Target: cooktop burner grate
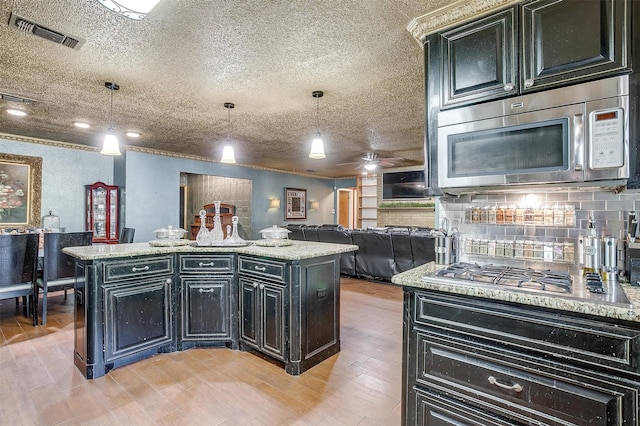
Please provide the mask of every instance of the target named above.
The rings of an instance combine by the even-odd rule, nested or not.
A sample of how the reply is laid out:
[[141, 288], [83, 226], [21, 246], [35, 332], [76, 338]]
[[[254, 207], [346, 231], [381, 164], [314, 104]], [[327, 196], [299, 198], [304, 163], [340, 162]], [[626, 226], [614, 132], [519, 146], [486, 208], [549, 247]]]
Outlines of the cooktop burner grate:
[[457, 263], [451, 265], [444, 269], [438, 271], [437, 276], [446, 277], [489, 284], [509, 286], [528, 289], [561, 293], [571, 293], [572, 280], [570, 274], [563, 272], [556, 272], [547, 270], [543, 271], [538, 271], [528, 268], [519, 268], [507, 266], [481, 265], [468, 263]]

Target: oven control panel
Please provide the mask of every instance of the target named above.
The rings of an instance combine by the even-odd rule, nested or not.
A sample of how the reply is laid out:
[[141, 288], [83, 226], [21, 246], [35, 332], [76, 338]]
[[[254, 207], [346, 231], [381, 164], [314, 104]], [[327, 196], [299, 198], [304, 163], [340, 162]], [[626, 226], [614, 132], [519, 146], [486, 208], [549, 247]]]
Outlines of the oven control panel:
[[591, 169], [597, 169], [616, 168], [624, 166], [624, 112], [622, 108], [611, 108], [611, 109], [592, 111], [589, 116], [589, 164]]

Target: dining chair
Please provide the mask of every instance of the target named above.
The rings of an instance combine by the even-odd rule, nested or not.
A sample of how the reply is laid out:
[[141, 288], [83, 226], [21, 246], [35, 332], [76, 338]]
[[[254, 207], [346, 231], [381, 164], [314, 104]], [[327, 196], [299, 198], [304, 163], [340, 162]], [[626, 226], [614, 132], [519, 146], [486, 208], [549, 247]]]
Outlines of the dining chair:
[[136, 228], [131, 228], [123, 227], [119, 235], [119, 243], [132, 243], [134, 239], [135, 229]]
[[37, 324], [37, 300], [36, 279], [38, 252], [38, 234], [0, 234], [0, 299], [6, 299], [23, 297], [24, 316], [32, 315], [34, 327]]
[[73, 288], [75, 280], [75, 260], [61, 251], [64, 247], [87, 246], [92, 244], [93, 231], [84, 231], [82, 232], [59, 233], [55, 232], [44, 234], [44, 245], [43, 268], [42, 275], [37, 278], [37, 297], [39, 294], [39, 289], [42, 289], [43, 294], [42, 305], [42, 325], [46, 325], [47, 303], [47, 298], [49, 291], [57, 291], [64, 290], [64, 296], [66, 301], [68, 289]]

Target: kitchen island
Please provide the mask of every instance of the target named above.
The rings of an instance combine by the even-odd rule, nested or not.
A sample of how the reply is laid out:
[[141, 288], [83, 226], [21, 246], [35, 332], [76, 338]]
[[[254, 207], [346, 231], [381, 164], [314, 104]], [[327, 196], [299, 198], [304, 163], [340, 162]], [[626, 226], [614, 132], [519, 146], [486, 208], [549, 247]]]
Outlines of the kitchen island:
[[240, 247], [195, 247], [190, 245], [158, 247], [142, 243], [64, 248], [64, 252], [76, 259], [74, 320], [75, 330], [75, 364], [87, 378], [98, 378], [114, 368], [160, 353], [184, 350], [198, 346], [216, 346], [255, 351], [282, 364], [288, 374], [297, 375], [340, 351], [339, 288], [340, 254], [357, 250], [358, 246], [352, 245], [292, 241], [292, 245], [281, 247], [265, 247], [252, 244]]
[[561, 424], [638, 425], [640, 415], [640, 288], [622, 285], [628, 303], [597, 303], [587, 298], [567, 297], [500, 286], [434, 279], [437, 267], [431, 263], [394, 276], [392, 282], [404, 288], [403, 387], [403, 425], [448, 424], [528, 424], [551, 425]]

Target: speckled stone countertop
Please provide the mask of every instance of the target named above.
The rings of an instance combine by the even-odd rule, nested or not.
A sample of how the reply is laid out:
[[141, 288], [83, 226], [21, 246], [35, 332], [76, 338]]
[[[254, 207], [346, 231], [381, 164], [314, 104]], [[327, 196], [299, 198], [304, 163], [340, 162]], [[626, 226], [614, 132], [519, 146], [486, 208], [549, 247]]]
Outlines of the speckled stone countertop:
[[63, 252], [75, 258], [82, 260], [95, 260], [150, 255], [181, 253], [235, 253], [259, 256], [285, 260], [300, 260], [349, 252], [358, 250], [358, 246], [352, 245], [314, 242], [291, 240], [293, 245], [282, 247], [264, 247], [251, 244], [243, 247], [197, 247], [190, 245], [163, 247], [155, 247], [147, 243], [142, 243], [99, 245], [63, 248]]
[[434, 262], [426, 264], [393, 276], [392, 283], [408, 287], [412, 287], [470, 296], [492, 299], [499, 301], [505, 301], [566, 311], [593, 315], [636, 322], [640, 323], [640, 287], [634, 287], [627, 284], [620, 284], [623, 290], [632, 305], [603, 304], [595, 303], [591, 301], [533, 292], [520, 291], [505, 287], [489, 286], [478, 286], [470, 285], [466, 282], [441, 284], [422, 279], [424, 275], [434, 274], [437, 267]]

